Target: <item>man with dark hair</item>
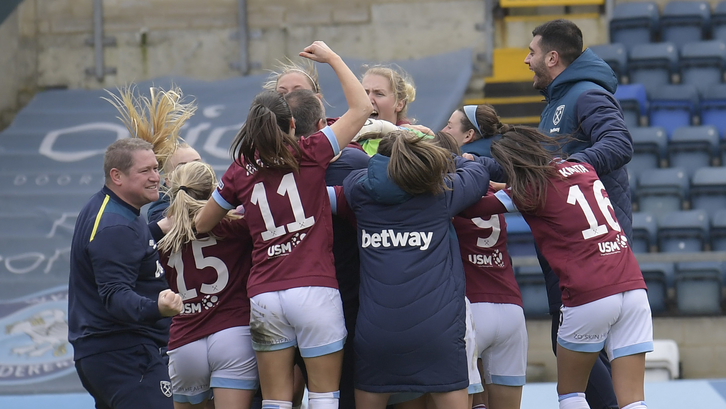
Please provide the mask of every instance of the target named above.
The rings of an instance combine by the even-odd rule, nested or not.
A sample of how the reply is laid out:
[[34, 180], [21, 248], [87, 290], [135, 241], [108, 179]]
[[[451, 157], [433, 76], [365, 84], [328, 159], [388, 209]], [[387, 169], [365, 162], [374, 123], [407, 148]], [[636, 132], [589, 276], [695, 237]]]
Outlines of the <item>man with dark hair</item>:
[[316, 94], [309, 90], [303, 89], [298, 89], [285, 94], [285, 99], [289, 106], [293, 117], [295, 121], [295, 136], [309, 136], [318, 131], [327, 125], [324, 108], [320, 99]]
[[[621, 108], [613, 95], [617, 86], [617, 77], [609, 66], [589, 49], [582, 51], [583, 42], [581, 30], [571, 21], [559, 19], [542, 24], [533, 31], [533, 38], [529, 46], [529, 52], [524, 61], [534, 73], [533, 86], [544, 95], [547, 104], [541, 115], [539, 130], [550, 135], [569, 135], [575, 138], [562, 147], [569, 160], [589, 163], [594, 167], [608, 194], [603, 200], [599, 212], [614, 212], [623, 234], [632, 240], [632, 210], [627, 171], [625, 166], [631, 159], [633, 152], [632, 139], [625, 125]], [[586, 393], [587, 400], [592, 409], [618, 407], [613, 390], [607, 359], [601, 354], [602, 359], [597, 361], [591, 373]], [[552, 347], [556, 350], [562, 294], [559, 287], [559, 280], [538, 249], [538, 257], [545, 276], [552, 319]]]
[[180, 312], [182, 307], [181, 297], [169, 290], [150, 230], [140, 214], [140, 207], [158, 199], [159, 174], [158, 165], [151, 144], [136, 137], [117, 140], [107, 148], [104, 158], [105, 186], [89, 200], [79, 214], [72, 239], [69, 287], [69, 341], [73, 345], [75, 365], [82, 383], [95, 400], [97, 408], [132, 409], [143, 407], [174, 408], [165, 352], [169, 334], [170, 317]]

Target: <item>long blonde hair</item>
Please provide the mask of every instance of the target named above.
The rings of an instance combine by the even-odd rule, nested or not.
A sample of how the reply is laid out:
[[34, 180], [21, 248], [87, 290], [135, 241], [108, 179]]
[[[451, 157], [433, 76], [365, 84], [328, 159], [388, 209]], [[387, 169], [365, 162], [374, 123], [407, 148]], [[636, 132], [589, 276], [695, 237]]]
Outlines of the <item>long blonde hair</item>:
[[168, 91], [155, 87], [150, 87], [150, 98], [139, 94], [136, 86], [127, 86], [119, 89], [119, 96], [107, 90], [111, 97], [103, 98], [114, 106], [120, 114], [119, 118], [126, 127], [133, 137], [137, 137], [151, 143], [160, 168], [164, 173], [169, 174], [172, 170], [166, 168], [167, 160], [176, 150], [182, 140], [179, 136], [180, 131], [185, 122], [194, 115], [197, 108], [194, 101], [185, 102], [181, 89], [173, 85]]
[[456, 170], [452, 155], [448, 150], [425, 138], [421, 138], [407, 130], [396, 130], [383, 137], [379, 145], [378, 154], [390, 157], [387, 172], [388, 177], [403, 190], [411, 195], [430, 194], [435, 195], [451, 189], [446, 182], [451, 178], [450, 174]]
[[[196, 235], [193, 228], [193, 222], [196, 215], [206, 203], [217, 186], [216, 174], [210, 165], [202, 162], [195, 161], [180, 165], [169, 176], [169, 187], [168, 194], [170, 198], [170, 205], [167, 211], [167, 215], [173, 222], [172, 228], [158, 244], [160, 251], [167, 253], [173, 253], [181, 250], [185, 244], [195, 239]], [[231, 215], [227, 217], [236, 218]]]

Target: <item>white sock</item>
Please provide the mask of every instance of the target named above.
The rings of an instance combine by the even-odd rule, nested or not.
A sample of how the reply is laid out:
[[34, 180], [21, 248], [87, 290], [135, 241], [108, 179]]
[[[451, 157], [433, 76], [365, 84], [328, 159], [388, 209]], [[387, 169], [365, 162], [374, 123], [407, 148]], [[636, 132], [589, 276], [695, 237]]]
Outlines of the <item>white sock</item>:
[[621, 409], [647, 409], [647, 406], [644, 401], [638, 401], [625, 406]]
[[339, 391], [319, 393], [308, 391], [308, 409], [339, 409], [339, 399], [340, 393]]
[[481, 403], [483, 404], [477, 404], [472, 407], [472, 409], [486, 409], [486, 408], [485, 404]]
[[559, 395], [559, 409], [590, 409], [590, 408], [585, 398], [585, 393], [569, 393], [571, 394]]
[[292, 409], [292, 402], [288, 401], [268, 400], [263, 399], [262, 402], [262, 408], [260, 409]]

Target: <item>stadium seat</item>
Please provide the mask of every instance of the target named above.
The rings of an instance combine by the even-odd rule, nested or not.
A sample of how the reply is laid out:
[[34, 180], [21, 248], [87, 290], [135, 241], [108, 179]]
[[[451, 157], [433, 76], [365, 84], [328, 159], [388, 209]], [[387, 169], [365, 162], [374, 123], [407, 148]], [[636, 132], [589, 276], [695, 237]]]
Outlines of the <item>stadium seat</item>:
[[711, 86], [702, 93], [700, 108], [701, 125], [710, 125], [714, 126], [718, 129], [722, 139], [726, 138], [726, 84], [716, 84]]
[[711, 16], [709, 3], [704, 1], [670, 1], [665, 4], [663, 12], [660, 18], [661, 36], [662, 41], [672, 42], [679, 47], [686, 43], [704, 40], [710, 32]]
[[726, 209], [721, 209], [714, 213], [711, 218], [711, 232], [710, 230], [711, 247], [712, 251], [726, 251]]
[[619, 85], [614, 95], [620, 104], [623, 112], [625, 123], [629, 130], [640, 126], [641, 117], [647, 117], [647, 94], [645, 88], [642, 84], [628, 84], [624, 85]]
[[[628, 57], [627, 50], [623, 44], [617, 43], [594, 45], [589, 47], [592, 51], [607, 63], [612, 68], [620, 82], [623, 83], [622, 79], [628, 75], [627, 70], [627, 59]], [[623, 85], [619, 85], [619, 88]]]
[[643, 171], [638, 180], [638, 207], [639, 211], [657, 214], [674, 211], [681, 210], [684, 201], [689, 200], [688, 191], [689, 181], [684, 170], [679, 168], [663, 168]]
[[611, 43], [622, 43], [628, 50], [637, 44], [649, 43], [654, 41], [659, 30], [659, 10], [657, 4], [651, 1], [644, 1], [642, 2], [629, 2], [616, 4], [609, 24], [610, 28], [610, 35]]
[[660, 126], [664, 128], [669, 138], [674, 129], [684, 126], [689, 126], [693, 124], [694, 118], [698, 115], [699, 99], [698, 91], [692, 85], [664, 85], [653, 91], [650, 96], [649, 122], [650, 126]]
[[720, 314], [722, 297], [721, 290], [723, 265], [719, 262], [706, 261], [704, 262], [685, 262], [677, 263], [675, 280], [676, 306], [679, 313], [689, 315]]
[[653, 339], [654, 351], [645, 354], [645, 382], [666, 381], [680, 378], [680, 359], [678, 345], [674, 340], [668, 339]]
[[672, 83], [672, 75], [677, 72], [678, 62], [678, 49], [673, 43], [650, 43], [636, 45], [630, 50], [628, 63], [629, 83], [634, 84], [638, 83], [643, 84], [650, 95], [655, 90], [664, 85]]
[[629, 129], [633, 142], [634, 153], [631, 160], [627, 166], [628, 170], [636, 176], [640, 175], [645, 169], [658, 169], [667, 156], [667, 138], [665, 130], [660, 127], [640, 127]]
[[708, 214], [703, 210], [687, 210], [660, 214], [658, 220], [658, 243], [659, 251], [663, 253], [682, 252], [700, 252], [705, 250], [709, 240], [709, 228], [710, 226]]
[[633, 238], [630, 247], [634, 253], [647, 253], [651, 251], [651, 248], [655, 248], [657, 240], [657, 223], [656, 219], [652, 214], [645, 212], [633, 212], [632, 228], [633, 232]]
[[632, 171], [631, 171], [629, 166], [627, 166], [628, 178], [631, 201], [634, 205], [637, 205], [638, 196], [637, 195], [637, 175], [636, 177]]
[[697, 169], [710, 166], [712, 165], [712, 161], [718, 156], [719, 140], [718, 132], [716, 128], [707, 124], [706, 126], [697, 126], [681, 127], [674, 130], [669, 141], [668, 146], [669, 164], [673, 167], [679, 167], [684, 169], [689, 177], [693, 176]]
[[726, 44], [718, 39], [713, 41], [703, 41], [684, 44], [681, 50], [679, 62], [681, 77], [681, 83], [695, 86], [702, 95], [709, 87], [723, 82], [723, 74], [726, 67]]
[[712, 13], [712, 35], [713, 39], [721, 40], [726, 42], [726, 1], [722, 1], [717, 4]]
[[719, 209], [726, 209], [726, 167], [710, 167], [698, 169], [694, 174], [690, 187], [691, 208], [704, 210], [710, 215], [714, 215]]
[[520, 213], [509, 213], [504, 215], [507, 225], [507, 248], [510, 256], [514, 257], [519, 256], [536, 256], [536, 251], [534, 245], [534, 240], [529, 226]]
[[648, 298], [651, 310], [655, 314], [667, 313], [668, 309], [669, 291], [674, 288], [674, 264], [669, 262], [662, 263], [642, 263], [640, 266], [644, 279], [648, 288]]
[[522, 295], [523, 305], [525, 316], [529, 318], [534, 317], [541, 317], [549, 315], [549, 303], [543, 274], [540, 266], [525, 266], [517, 268], [515, 276]]

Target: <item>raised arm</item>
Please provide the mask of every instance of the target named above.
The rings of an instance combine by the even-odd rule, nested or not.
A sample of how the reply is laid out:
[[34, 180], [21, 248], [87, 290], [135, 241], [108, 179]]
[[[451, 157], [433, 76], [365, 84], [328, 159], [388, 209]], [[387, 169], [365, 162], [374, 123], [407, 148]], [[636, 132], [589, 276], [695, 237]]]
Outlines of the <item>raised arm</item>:
[[341, 84], [348, 106], [348, 110], [334, 123], [330, 126], [336, 137], [340, 149], [348, 145], [364, 124], [372, 112], [373, 108], [369, 98], [358, 79], [339, 56], [334, 52], [322, 41], [316, 41], [301, 52], [299, 55], [317, 62], [329, 64], [336, 74]]

